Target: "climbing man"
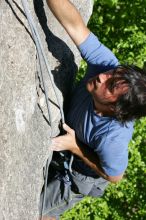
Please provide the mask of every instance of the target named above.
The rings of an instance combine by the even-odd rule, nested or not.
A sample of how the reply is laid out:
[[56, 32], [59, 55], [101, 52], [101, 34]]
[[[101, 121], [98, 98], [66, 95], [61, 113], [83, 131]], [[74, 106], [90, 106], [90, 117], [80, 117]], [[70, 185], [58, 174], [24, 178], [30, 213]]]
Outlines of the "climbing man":
[[[67, 134], [54, 138], [52, 141], [51, 149], [55, 151], [52, 163], [49, 170], [48, 183], [45, 197], [43, 213], [43, 219], [59, 219], [59, 216], [66, 210], [70, 208], [77, 202], [81, 200], [86, 195], [96, 197], [101, 197], [105, 189], [109, 182], [116, 183], [122, 179], [128, 163], [128, 144], [132, 136], [134, 120], [146, 115], [146, 76], [142, 69], [135, 66], [120, 65], [117, 59], [111, 51], [99, 42], [98, 38], [86, 27], [78, 11], [69, 0], [47, 0], [48, 6], [55, 16], [65, 29], [79, 50], [83, 59], [87, 62], [88, 66], [86, 75], [80, 83], [74, 90], [70, 100], [70, 107], [66, 119], [67, 124], [62, 125]], [[56, 151], [65, 151], [70, 152], [74, 155], [74, 159], [71, 168], [64, 167], [55, 165], [61, 160]], [[67, 161], [68, 154], [65, 157]]]

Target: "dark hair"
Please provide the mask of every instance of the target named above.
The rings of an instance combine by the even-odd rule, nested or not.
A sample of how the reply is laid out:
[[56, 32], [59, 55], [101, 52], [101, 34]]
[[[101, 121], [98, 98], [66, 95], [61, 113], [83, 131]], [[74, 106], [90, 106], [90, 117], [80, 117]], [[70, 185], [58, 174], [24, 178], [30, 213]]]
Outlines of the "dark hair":
[[143, 116], [146, 116], [146, 74], [143, 70], [136, 66], [130, 65], [121, 65], [115, 68], [113, 73], [114, 75], [113, 80], [114, 81], [113, 88], [117, 81], [122, 80], [128, 85], [128, 91], [124, 94], [121, 95], [118, 99], [115, 104], [115, 112], [117, 119], [123, 123], [134, 119], [137, 119]]

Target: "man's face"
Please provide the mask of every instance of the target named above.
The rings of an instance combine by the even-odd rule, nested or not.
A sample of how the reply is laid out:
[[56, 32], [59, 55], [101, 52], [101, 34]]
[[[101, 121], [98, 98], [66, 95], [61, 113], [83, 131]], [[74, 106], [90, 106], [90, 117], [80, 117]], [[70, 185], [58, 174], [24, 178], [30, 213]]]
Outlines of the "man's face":
[[[87, 85], [86, 83], [87, 89], [90, 93], [91, 93], [95, 104], [105, 105], [109, 106], [110, 104], [114, 104], [117, 100], [120, 95], [125, 94], [128, 90], [128, 86], [125, 81], [115, 77], [113, 79], [113, 70], [110, 70], [110, 71], [103, 73], [99, 74], [96, 76], [88, 80]], [[114, 82], [114, 87], [113, 84], [113, 80]]]

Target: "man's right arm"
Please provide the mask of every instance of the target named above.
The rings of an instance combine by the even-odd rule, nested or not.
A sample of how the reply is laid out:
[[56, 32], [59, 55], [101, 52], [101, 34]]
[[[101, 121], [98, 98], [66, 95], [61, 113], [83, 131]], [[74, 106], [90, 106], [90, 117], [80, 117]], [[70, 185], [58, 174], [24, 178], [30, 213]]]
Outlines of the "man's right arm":
[[88, 28], [86, 26], [80, 14], [73, 4], [68, 0], [47, 0], [47, 3], [50, 9], [54, 15], [62, 25], [65, 29], [71, 38], [78, 47], [88, 36], [90, 32]]

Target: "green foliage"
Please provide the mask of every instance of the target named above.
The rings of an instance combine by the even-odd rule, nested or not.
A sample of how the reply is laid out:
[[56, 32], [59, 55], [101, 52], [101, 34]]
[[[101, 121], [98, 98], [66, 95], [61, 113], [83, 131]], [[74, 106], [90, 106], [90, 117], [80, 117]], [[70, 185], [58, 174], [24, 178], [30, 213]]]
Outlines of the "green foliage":
[[138, 65], [142, 67], [144, 62], [146, 59], [146, 0], [134, 0], [136, 1], [130, 0], [127, 1], [123, 0], [95, 0], [94, 10], [91, 18], [89, 24], [90, 29], [98, 36], [101, 41], [111, 49], [112, 49], [115, 54], [122, 63], [133, 63]]
[[[63, 215], [61, 219], [64, 220], [146, 220], [146, 118], [143, 118], [135, 123], [135, 129], [132, 140], [129, 145], [129, 164], [124, 178], [119, 184], [111, 184], [108, 188], [103, 198], [96, 199], [87, 197], [74, 208]], [[122, 63], [132, 63], [141, 67], [142, 67], [146, 59], [146, 0], [126, 0], [128, 1], [120, 0], [94, 0], [94, 11], [89, 23], [89, 27], [99, 38], [106, 46], [113, 50], [113, 51], [120, 61]], [[85, 72], [86, 66], [85, 62], [82, 61], [79, 73], [77, 80], [80, 80], [83, 76]]]
[[79, 71], [76, 77], [76, 81], [79, 82], [84, 76], [86, 72], [87, 64], [83, 59], [80, 64], [80, 66]]

